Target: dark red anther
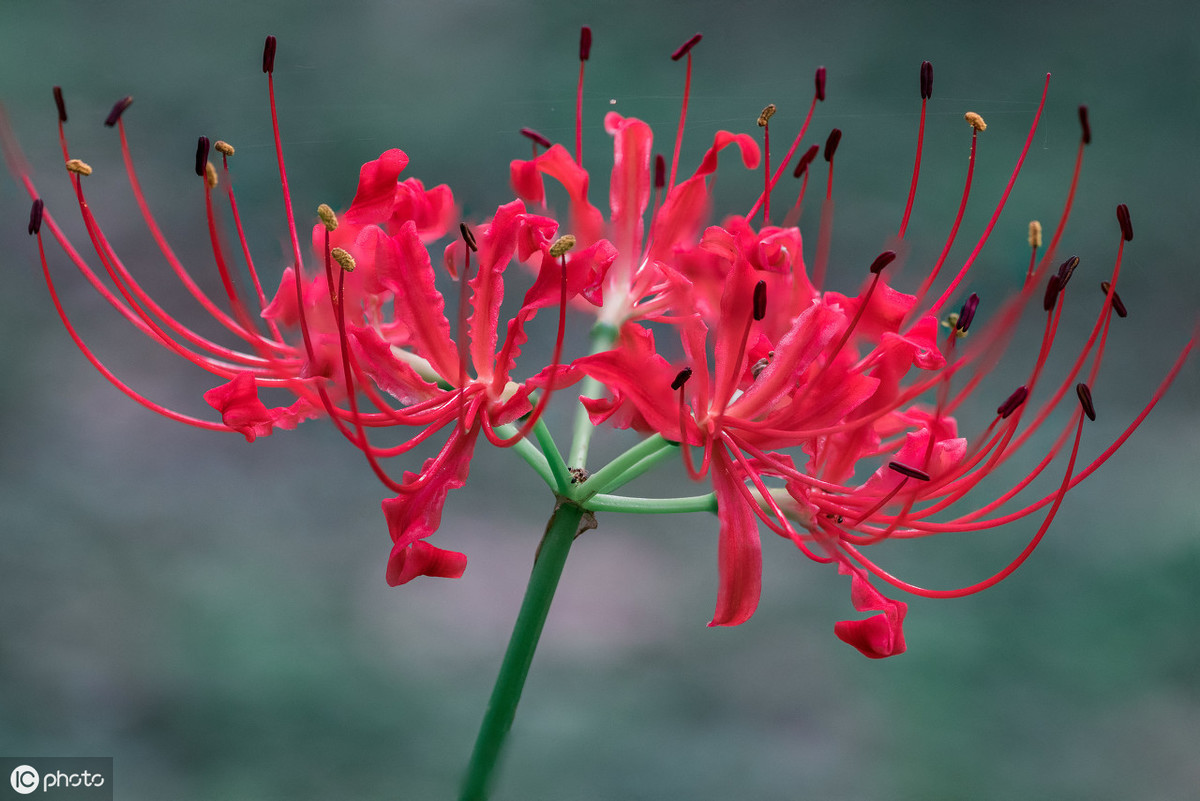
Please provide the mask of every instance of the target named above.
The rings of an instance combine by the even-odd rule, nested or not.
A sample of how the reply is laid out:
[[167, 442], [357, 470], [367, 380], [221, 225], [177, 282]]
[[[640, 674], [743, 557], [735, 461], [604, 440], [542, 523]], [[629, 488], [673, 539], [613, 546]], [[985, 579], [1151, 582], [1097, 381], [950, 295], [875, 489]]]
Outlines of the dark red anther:
[[61, 88], [60, 86], [53, 86], [53, 94], [56, 106], [59, 121], [63, 123], [67, 122], [67, 114]]
[[262, 69], [264, 73], [273, 73], [276, 49], [276, 37], [272, 35], [267, 35], [265, 42], [263, 56]]
[[842, 137], [842, 132], [839, 128], [834, 128], [829, 135], [825, 144], [823, 157], [826, 162], [831, 162]]
[[28, 229], [29, 235], [37, 235], [40, 231], [43, 216], [44, 202], [39, 198], [34, 200], [31, 208]]
[[1043, 302], [1044, 310], [1048, 312], [1053, 309], [1057, 300], [1060, 288], [1060, 279], [1057, 274], [1050, 277], [1047, 286]]
[[1085, 145], [1090, 144], [1091, 138], [1091, 130], [1088, 115], [1088, 107], [1085, 105], [1080, 105], [1078, 108], [1079, 119], [1082, 127], [1082, 143]]
[[1081, 382], [1076, 384], [1076, 391], [1083, 409], [1088, 418], [1093, 421], [1097, 418], [1090, 390], [1086, 383]]
[[589, 60], [592, 41], [592, 31], [590, 26], [585, 25], [581, 27], [580, 34], [579, 56], [581, 61], [585, 61]]
[[537, 131], [530, 128], [524, 127], [520, 129], [520, 133], [531, 140], [538, 145], [547, 148], [551, 147], [551, 142], [547, 138]]
[[958, 320], [955, 327], [958, 332], [967, 333], [975, 315], [979, 303], [979, 299], [977, 293], [972, 293], [964, 304], [959, 314]]
[[655, 161], [654, 184], [655, 189], [662, 189], [665, 185], [665, 157], [661, 154], [656, 154]]
[[1078, 267], [1080, 260], [1078, 256], [1072, 255], [1060, 265], [1057, 275], [1059, 279], [1059, 290], [1064, 289], [1076, 268]]
[[691, 367], [686, 367], [680, 371], [672, 382], [671, 387], [672, 390], [678, 390], [683, 387], [692, 375], [693, 372]]
[[764, 319], [766, 311], [766, 282], [760, 279], [755, 286], [753, 294], [753, 318], [757, 321]]
[[126, 96], [115, 103], [105, 121], [104, 125], [108, 127], [115, 126], [125, 109], [127, 109], [134, 99], [130, 96]]
[[876, 257], [870, 267], [871, 274], [877, 274], [881, 273], [883, 269], [893, 261], [894, 261], [897, 255], [894, 251], [888, 251], [883, 252]]
[[812, 162], [816, 157], [820, 151], [820, 145], [813, 144], [809, 148], [801, 157], [793, 173], [794, 177], [798, 178], [802, 176]]
[[[1119, 317], [1124, 318], [1127, 316], [1127, 310], [1120, 297], [1114, 290], [1112, 293], [1111, 306]], [[1109, 282], [1105, 281], [1100, 284], [1102, 290], [1106, 295], [1109, 293], [1111, 285]]]
[[1133, 231], [1129, 211], [1126, 204], [1119, 204], [1116, 211], [1118, 220], [1119, 221], [1124, 241], [1131, 241], [1133, 238]]
[[1026, 386], [1022, 385], [1015, 390], [997, 409], [997, 413], [1002, 419], [1006, 419], [1018, 409], [1026, 400], [1028, 396], [1028, 390]]
[[689, 53], [694, 46], [700, 42], [702, 38], [702, 34], [696, 33], [677, 49], [671, 56], [672, 60], [677, 61]]
[[907, 477], [923, 481], [931, 481], [930, 477], [928, 473], [896, 461], [889, 461], [888, 468]]
[[473, 252], [477, 252], [478, 249], [476, 240], [470, 227], [464, 222], [460, 222], [460, 233], [467, 247]]
[[920, 88], [922, 101], [930, 98], [932, 93], [933, 74], [933, 70], [931, 62], [923, 60], [920, 71]]
[[208, 137], [204, 136], [200, 136], [198, 140], [195, 165], [195, 171], [198, 176], [204, 177], [209, 154], [210, 144]]
[[826, 69], [823, 65], [817, 68], [815, 75], [815, 87], [816, 99], [823, 102], [825, 99], [826, 77]]

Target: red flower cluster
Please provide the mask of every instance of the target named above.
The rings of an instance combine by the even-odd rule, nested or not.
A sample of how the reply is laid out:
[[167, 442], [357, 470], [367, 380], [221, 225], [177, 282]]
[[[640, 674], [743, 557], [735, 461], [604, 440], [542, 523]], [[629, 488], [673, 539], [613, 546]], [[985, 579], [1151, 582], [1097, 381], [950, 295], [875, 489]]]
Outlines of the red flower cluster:
[[[1113, 316], [1126, 312], [1115, 289], [1132, 227], [1126, 206], [1118, 207], [1120, 243], [1090, 335], [1067, 373], [1050, 379], [1044, 372], [1077, 258], [1052, 267], [1074, 195], [1074, 179], [1052, 242], [1043, 249], [1040, 224], [1030, 224], [1031, 259], [1025, 282], [990, 313], [974, 294], [942, 321], [994, 226], [1024, 159], [1023, 150], [989, 225], [939, 297], [928, 299], [963, 219], [961, 206], [941, 255], [913, 295], [894, 288], [884, 277], [897, 254], [886, 250], [863, 272], [864, 282], [854, 295], [825, 290], [834, 158], [841, 132], [835, 128], [823, 145], [828, 177], [814, 262], [806, 262], [797, 219], [819, 144], [809, 147], [793, 170], [802, 187], [781, 226], [770, 223], [771, 199], [825, 92], [825, 69], [818, 69], [809, 114], [785, 157], [770, 168], [770, 105], [759, 118], [764, 146], [748, 134], [718, 132], [696, 170], [678, 181], [678, 168], [696, 35], [672, 56], [688, 64], [682, 111], [669, 171], [645, 122], [611, 113], [603, 120], [614, 146], [608, 215], [588, 201], [590, 177], [580, 158], [582, 115], [578, 108], [575, 154], [527, 129], [535, 154], [510, 166], [516, 198], [475, 227], [460, 222], [441, 263], [460, 291], [452, 301], [441, 293], [430, 247], [454, 230], [459, 217], [449, 188], [400, 178], [409, 158], [395, 149], [362, 166], [354, 202], [340, 215], [322, 205], [311, 238], [318, 269], [308, 270], [294, 219], [274, 109], [274, 37], [263, 53], [293, 257], [273, 298], [267, 300], [243, 237], [227, 161], [234, 148], [219, 141], [220, 169], [209, 162], [210, 143], [201, 137], [197, 154], [214, 256], [226, 289], [228, 312], [204, 295], [168, 247], [140, 192], [118, 102], [106, 123], [118, 129], [131, 185], [158, 248], [196, 299], [242, 343], [240, 350], [220, 345], [190, 330], [155, 304], [111, 247], [85, 201], [82, 179], [91, 168], [71, 156], [64, 133], [66, 109], [56, 88], [63, 153], [93, 251], [108, 281], [73, 247], [40, 200], [27, 168], [9, 142], [9, 161], [35, 201], [30, 221], [54, 304], [83, 354], [113, 383], [145, 406], [184, 423], [256, 437], [327, 415], [395, 496], [382, 504], [393, 543], [386, 579], [400, 585], [419, 575], [459, 577], [467, 557], [431, 545], [449, 490], [463, 486], [479, 435], [497, 446], [527, 445], [552, 394], [586, 378], [604, 389], [579, 398], [592, 425], [636, 429], [679, 451], [689, 476], [711, 484], [719, 525], [719, 592], [711, 625], [737, 625], [754, 614], [761, 585], [760, 524], [793, 542], [806, 556], [850, 576], [852, 605], [871, 617], [836, 624], [836, 635], [872, 658], [902, 653], [905, 604], [881, 595], [872, 578], [927, 597], [964, 595], [992, 585], [1013, 571], [1039, 543], [1068, 491], [1109, 458], [1158, 401], [1192, 350], [1194, 335], [1143, 411], [1111, 446], [1082, 470], [1076, 465], [1083, 420], [1096, 414], [1090, 397]], [[223, 421], [212, 423], [161, 407], [118, 381], [78, 337], [55, 292], [41, 231], [48, 230], [87, 281], [140, 331], [224, 381], [204, 396]], [[864, 547], [885, 540], [1001, 526], [1046, 509], [1029, 545], [1008, 566], [986, 580], [952, 591], [927, 591], [892, 577], [864, 554]], [[1001, 357], [1027, 307], [1040, 300], [1046, 317], [1042, 346], [1029, 360], [1028, 379], [1002, 402], [985, 431], [963, 437], [953, 416]], [[1025, 479], [986, 503], [961, 504], [987, 475], [1019, 452], [1074, 389], [1080, 406]], [[763, 193], [749, 213], [712, 225], [712, 179], [721, 152], [733, 144], [747, 169], [763, 168]], [[538, 436], [543, 473], [560, 496], [587, 509], [622, 479], [593, 483]], [[551, 361], [523, 379], [514, 376], [527, 325], [541, 310], [557, 308], [559, 332]], [[237, 290], [213, 206], [222, 185], [260, 311]], [[561, 364], [567, 307], [574, 301], [594, 310], [594, 353]], [[1059, 487], [1013, 511], [998, 512], [1066, 450], [1070, 451]], [[501, 334], [506, 271], [515, 263], [529, 266], [536, 278]], [[382, 464], [440, 433], [445, 444], [418, 470], [393, 479]], [[904, 239], [917, 183], [932, 67], [920, 70], [922, 113], [912, 185], [898, 239]], [[569, 199], [566, 236], [545, 206], [545, 176], [563, 185]], [[398, 445], [376, 446], [367, 433], [382, 428], [412, 431]], [[295, 402], [271, 409], [258, 397], [261, 388], [288, 390]], [[969, 190], [982, 118], [972, 112]], [[581, 43], [580, 95], [592, 37], [586, 28]], [[1084, 108], [1076, 178], [1090, 133]], [[678, 339], [661, 349], [650, 324]], [[1024, 149], [1031, 142], [1046, 99], [1044, 91]]]

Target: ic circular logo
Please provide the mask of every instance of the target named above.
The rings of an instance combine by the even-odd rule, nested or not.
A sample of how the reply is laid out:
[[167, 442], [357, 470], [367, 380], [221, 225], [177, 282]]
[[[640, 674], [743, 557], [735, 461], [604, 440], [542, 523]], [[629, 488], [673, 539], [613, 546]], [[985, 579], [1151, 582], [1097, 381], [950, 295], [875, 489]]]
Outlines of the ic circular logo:
[[10, 776], [10, 783], [13, 789], [18, 793], [24, 795], [34, 792], [38, 787], [40, 781], [40, 777], [37, 770], [30, 766], [26, 765], [20, 765], [13, 770]]

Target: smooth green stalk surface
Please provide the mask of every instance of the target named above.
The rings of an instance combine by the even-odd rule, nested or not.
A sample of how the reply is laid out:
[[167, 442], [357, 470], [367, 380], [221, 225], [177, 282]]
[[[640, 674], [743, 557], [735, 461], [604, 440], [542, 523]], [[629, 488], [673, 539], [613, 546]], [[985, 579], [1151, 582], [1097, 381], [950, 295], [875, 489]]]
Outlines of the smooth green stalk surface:
[[524, 685], [566, 558], [585, 512], [580, 506], [568, 501], [560, 501], [549, 522], [539, 547], [524, 599], [476, 741], [460, 796], [461, 801], [484, 801], [488, 796], [503, 745], [510, 730]]

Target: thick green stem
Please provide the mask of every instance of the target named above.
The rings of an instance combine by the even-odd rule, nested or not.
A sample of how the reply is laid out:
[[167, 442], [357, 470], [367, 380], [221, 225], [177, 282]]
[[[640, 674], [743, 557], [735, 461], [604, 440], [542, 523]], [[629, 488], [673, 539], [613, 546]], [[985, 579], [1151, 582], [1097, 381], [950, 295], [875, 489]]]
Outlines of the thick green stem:
[[525, 596], [486, 711], [462, 787], [459, 801], [484, 801], [488, 796], [502, 749], [511, 726], [539, 639], [571, 545], [580, 528], [580, 523], [585, 511], [574, 502], [560, 501], [548, 524], [537, 553]]

